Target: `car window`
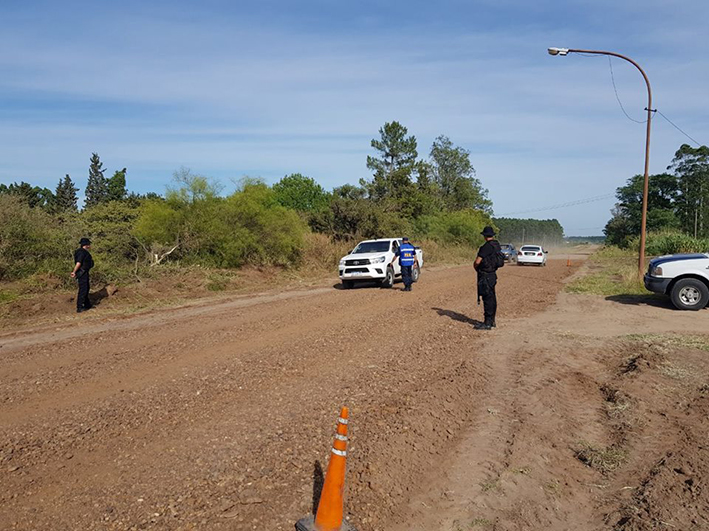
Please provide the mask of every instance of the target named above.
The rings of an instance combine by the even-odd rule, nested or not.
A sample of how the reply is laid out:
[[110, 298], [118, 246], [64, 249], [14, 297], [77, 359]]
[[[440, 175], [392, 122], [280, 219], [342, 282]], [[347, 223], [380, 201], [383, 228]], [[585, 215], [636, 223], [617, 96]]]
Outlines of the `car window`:
[[371, 241], [367, 242], [362, 242], [353, 250], [352, 254], [359, 254], [379, 252], [386, 252], [389, 248], [389, 242], [385, 241]]
[[392, 252], [396, 253], [399, 247], [399, 244], [397, 240], [395, 240], [392, 242], [392, 246], [391, 248]]

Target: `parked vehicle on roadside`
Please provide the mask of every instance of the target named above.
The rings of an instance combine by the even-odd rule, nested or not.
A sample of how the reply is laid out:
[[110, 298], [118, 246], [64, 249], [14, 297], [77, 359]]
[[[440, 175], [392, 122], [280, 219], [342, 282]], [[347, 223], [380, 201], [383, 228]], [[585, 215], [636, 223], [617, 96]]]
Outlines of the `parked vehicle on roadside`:
[[709, 302], [709, 254], [696, 253], [698, 254], [679, 254], [662, 256], [651, 260], [647, 272], [644, 277], [644, 284], [647, 290], [661, 294], [668, 295], [676, 308], [682, 310], [699, 310], [706, 307]]
[[515, 262], [517, 258], [517, 251], [513, 244], [501, 244], [501, 252], [503, 253], [506, 262]]
[[548, 251], [545, 251], [540, 245], [523, 245], [517, 253], [517, 264], [520, 266], [529, 264], [541, 266], [546, 266], [547, 258]]
[[[347, 255], [342, 258], [339, 263], [339, 276], [345, 289], [351, 288], [359, 281], [377, 281], [382, 287], [391, 288], [396, 280], [401, 278], [401, 269], [398, 259], [394, 260], [401, 243], [401, 238], [387, 238], [362, 241]], [[412, 282], [417, 282], [420, 276], [420, 270], [423, 265], [423, 252], [419, 247], [415, 247], [418, 266], [414, 266], [412, 272]]]

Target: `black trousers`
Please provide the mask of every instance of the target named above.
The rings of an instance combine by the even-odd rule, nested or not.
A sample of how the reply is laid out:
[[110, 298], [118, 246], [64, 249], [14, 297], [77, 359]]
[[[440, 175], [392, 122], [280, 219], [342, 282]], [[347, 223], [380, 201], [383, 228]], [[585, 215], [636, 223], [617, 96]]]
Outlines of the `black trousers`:
[[88, 270], [83, 272], [79, 271], [77, 274], [78, 291], [77, 300], [77, 309], [87, 309], [92, 306], [89, 300], [90, 283], [89, 274]]
[[404, 284], [407, 288], [411, 286], [412, 284], [412, 267], [414, 266], [406, 266], [402, 265], [401, 267], [401, 271], [402, 279]]
[[478, 295], [479, 299], [482, 299], [484, 308], [484, 320], [485, 324], [491, 325], [495, 323], [496, 312], [497, 308], [497, 302], [495, 289], [496, 287], [497, 277], [496, 273], [484, 273], [482, 272], [478, 274]]

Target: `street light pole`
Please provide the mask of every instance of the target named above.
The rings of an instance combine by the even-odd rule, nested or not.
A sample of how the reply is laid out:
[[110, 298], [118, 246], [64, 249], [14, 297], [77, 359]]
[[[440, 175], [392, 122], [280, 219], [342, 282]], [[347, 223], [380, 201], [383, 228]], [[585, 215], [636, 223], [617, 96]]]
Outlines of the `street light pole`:
[[565, 56], [571, 53], [580, 53], [613, 56], [617, 57], [629, 62], [639, 70], [645, 81], [648, 93], [646, 133], [644, 175], [640, 243], [638, 266], [638, 272], [640, 277], [644, 275], [645, 265], [646, 231], [649, 185], [649, 157], [652, 111], [652, 93], [650, 83], [646, 74], [639, 64], [630, 58], [619, 53], [604, 51], [575, 49], [557, 48], [548, 48], [548, 53], [555, 56], [558, 55]]

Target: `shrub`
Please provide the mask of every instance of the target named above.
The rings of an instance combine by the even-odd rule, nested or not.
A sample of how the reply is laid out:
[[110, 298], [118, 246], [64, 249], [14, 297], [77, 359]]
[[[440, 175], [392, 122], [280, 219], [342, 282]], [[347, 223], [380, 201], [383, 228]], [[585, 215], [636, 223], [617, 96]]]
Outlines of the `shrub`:
[[225, 198], [210, 194], [196, 195], [182, 189], [169, 194], [166, 202], [148, 202], [142, 208], [134, 230], [135, 235], [147, 249], [179, 243], [180, 247], [174, 255], [190, 262], [217, 267], [234, 268], [245, 264], [289, 266], [299, 262], [303, 245], [303, 237], [307, 230], [306, 223], [296, 212], [277, 203], [274, 192], [263, 183], [249, 181], [233, 194]]
[[[695, 238], [686, 234], [674, 231], [664, 231], [648, 233], [646, 240], [646, 254], [652, 256], [682, 253], [704, 253], [709, 252], [709, 239]], [[635, 237], [630, 242], [630, 247], [637, 252], [639, 249], [639, 237]]]
[[423, 216], [415, 221], [415, 234], [418, 239], [429, 238], [441, 244], [456, 245], [466, 244], [472, 247], [476, 247], [482, 244], [484, 240], [480, 233], [486, 225], [492, 225], [489, 215], [482, 211], [476, 210], [464, 210], [455, 212], [442, 213], [434, 215]]
[[0, 195], [0, 280], [11, 280], [24, 277], [40, 271], [49, 271], [59, 274], [70, 271], [71, 266], [72, 240], [62, 227], [58, 226], [51, 216], [42, 210], [31, 207], [14, 195]]

